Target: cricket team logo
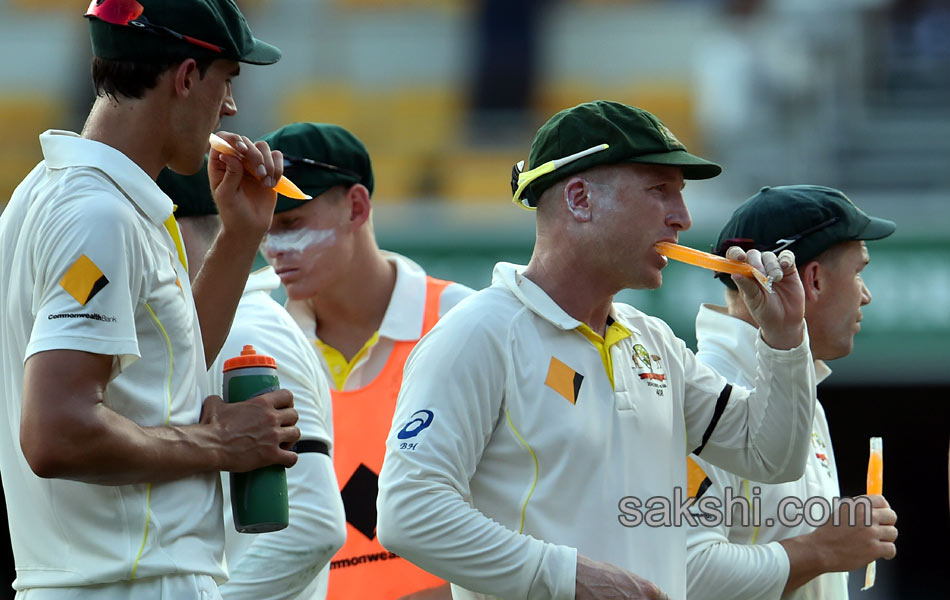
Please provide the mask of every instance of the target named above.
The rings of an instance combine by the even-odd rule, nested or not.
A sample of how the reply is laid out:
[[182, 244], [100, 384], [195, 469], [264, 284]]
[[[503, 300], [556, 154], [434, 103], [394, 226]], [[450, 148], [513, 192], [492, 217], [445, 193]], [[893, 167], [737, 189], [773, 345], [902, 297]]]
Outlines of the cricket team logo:
[[657, 122], [657, 129], [665, 139], [666, 142], [671, 149], [676, 149], [685, 150], [685, 146], [678, 140], [670, 129], [661, 123]]
[[828, 450], [826, 444], [819, 433], [813, 430], [812, 435], [812, 444], [813, 450], [820, 463], [829, 477], [833, 477], [831, 470], [830, 461], [828, 457]]
[[641, 344], [635, 344], [633, 348], [632, 357], [634, 368], [637, 372], [640, 380], [644, 381], [651, 387], [657, 388], [658, 395], [662, 395], [662, 389], [667, 388], [666, 375], [662, 363], [662, 357], [657, 354], [649, 352], [646, 347]]

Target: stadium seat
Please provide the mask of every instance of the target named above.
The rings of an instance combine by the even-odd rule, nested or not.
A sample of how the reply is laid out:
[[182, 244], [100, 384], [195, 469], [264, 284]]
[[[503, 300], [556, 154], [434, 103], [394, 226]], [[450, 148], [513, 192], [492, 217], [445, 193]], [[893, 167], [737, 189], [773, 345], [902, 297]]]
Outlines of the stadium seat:
[[14, 188], [24, 177], [42, 158], [38, 137], [46, 129], [66, 126], [63, 120], [64, 108], [55, 100], [48, 96], [23, 95], [0, 95], [0, 130], [3, 134], [0, 138], [0, 205], [4, 205], [8, 200]]

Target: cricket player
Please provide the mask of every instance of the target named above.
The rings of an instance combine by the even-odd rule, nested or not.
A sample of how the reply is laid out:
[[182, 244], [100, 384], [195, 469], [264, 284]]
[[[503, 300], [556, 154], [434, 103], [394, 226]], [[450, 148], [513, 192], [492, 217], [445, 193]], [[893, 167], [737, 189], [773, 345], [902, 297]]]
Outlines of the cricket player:
[[379, 249], [373, 229], [371, 200], [375, 183], [369, 152], [358, 138], [340, 126], [323, 123], [294, 123], [281, 128], [262, 138], [272, 147], [283, 151], [287, 175], [314, 199], [304, 203], [280, 196], [263, 250], [284, 284], [288, 298], [286, 307], [315, 350], [331, 384], [335, 442], [334, 463], [346, 513], [347, 526], [346, 543], [331, 562], [329, 599], [393, 600], [413, 593], [417, 599], [449, 598], [446, 582], [383, 548], [376, 537], [376, 485], [406, 358], [417, 342], [445, 313], [473, 291], [460, 284], [430, 277], [411, 259]]
[[527, 266], [498, 263], [491, 287], [476, 293], [446, 315], [409, 357], [380, 479], [378, 534], [384, 547], [453, 583], [454, 598], [605, 599], [686, 597], [685, 529], [667, 525], [686, 506], [678, 499], [686, 482], [686, 454], [695, 452], [722, 466], [772, 482], [800, 478], [809, 446], [814, 373], [804, 321], [804, 294], [791, 253], [729, 252], [775, 278], [772, 295], [751, 279], [736, 277], [740, 292], [761, 325], [755, 361], [764, 376], [751, 391], [731, 384], [700, 362], [664, 322], [612, 299], [623, 288], [658, 288], [666, 262], [653, 245], [673, 241], [692, 224], [682, 193], [686, 179], [706, 179], [720, 174], [721, 167], [691, 154], [653, 114], [617, 102], [595, 101], [561, 111], [540, 128], [532, 144], [527, 171], [516, 167], [513, 179], [516, 201], [538, 211], [535, 250]]
[[[822, 406], [816, 398], [810, 448], [803, 477], [788, 483], [770, 484], [743, 478], [697, 457], [687, 458], [691, 495], [725, 504], [727, 489], [731, 498], [758, 502], [755, 514], [748, 513], [744, 524], [738, 509], [729, 522], [704, 523], [697, 507], [698, 522], [688, 530], [688, 598], [703, 600], [751, 599], [840, 600], [848, 599], [847, 572], [881, 558], [895, 557], [896, 515], [882, 496], [871, 496], [872, 510], [868, 519], [863, 506], [834, 508], [833, 501], [840, 496], [833, 446]], [[813, 185], [765, 187], [738, 207], [720, 232], [717, 247], [720, 254], [733, 245], [762, 250], [793, 249], [805, 292], [805, 315], [818, 382], [824, 381], [831, 372], [825, 361], [848, 356], [861, 325], [862, 309], [871, 302], [871, 294], [861, 275], [870, 260], [866, 241], [886, 238], [896, 230], [894, 222], [867, 215], [839, 190]], [[702, 305], [696, 320], [697, 359], [740, 385], [751, 387], [755, 381], [755, 340], [759, 329], [728, 275], [718, 275], [726, 286], [726, 306]], [[798, 498], [802, 506], [812, 499], [824, 499], [840, 520], [816, 505], [808, 521], [828, 520], [820, 528], [809, 525], [801, 511], [779, 509], [790, 498]]]
[[0, 461], [17, 573], [17, 598], [30, 600], [197, 599], [220, 598], [216, 585], [226, 579], [219, 471], [244, 471], [273, 464], [294, 465], [298, 456], [289, 450], [299, 437], [291, 392], [280, 390], [235, 406], [209, 395], [206, 371], [223, 343], [258, 246], [269, 225], [276, 196], [271, 187], [282, 172], [282, 157], [265, 146], [233, 134], [222, 134], [243, 155], [241, 159], [210, 153], [209, 180], [221, 213], [222, 229], [192, 289], [171, 202], [154, 181], [164, 166], [188, 174], [201, 169], [212, 131], [237, 110], [230, 86], [242, 63], [271, 64], [280, 58], [280, 50], [255, 38], [232, 0], [94, 0], [87, 11], [93, 50], [92, 76], [98, 94], [81, 134], [51, 130], [39, 136], [44, 158], [17, 188], [0, 218], [0, 355], [4, 377], [0, 389]]
[[[292, 448], [298, 455], [297, 463], [287, 471], [288, 526], [280, 531], [254, 535], [240, 533], [234, 528], [228, 473], [222, 473], [224, 496], [225, 550], [230, 579], [220, 588], [224, 600], [292, 599], [299, 600], [321, 600], [326, 597], [330, 558], [343, 544], [345, 537], [345, 519], [331, 457], [333, 444], [332, 421], [329, 387], [314, 350], [284, 308], [271, 297], [270, 293], [280, 285], [280, 280], [271, 267], [263, 267], [249, 275], [227, 339], [217, 359], [209, 370], [213, 393], [223, 394], [223, 364], [229, 358], [240, 355], [245, 345], [252, 344], [258, 353], [274, 358], [280, 387], [292, 391], [302, 438]], [[176, 204], [176, 213], [192, 274], [199, 268], [220, 230], [220, 219], [212, 196], [206, 170], [184, 177], [165, 168], [156, 182]]]

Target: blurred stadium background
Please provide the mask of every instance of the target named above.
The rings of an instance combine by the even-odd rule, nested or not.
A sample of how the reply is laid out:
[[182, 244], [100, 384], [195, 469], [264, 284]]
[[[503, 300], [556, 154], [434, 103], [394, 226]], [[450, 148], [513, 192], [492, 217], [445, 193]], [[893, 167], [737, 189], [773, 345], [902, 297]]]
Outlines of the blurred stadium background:
[[[946, 598], [937, 580], [947, 553], [930, 551], [929, 538], [948, 534], [947, 491], [944, 473], [950, 406], [950, 220], [950, 5], [931, 0], [238, 0], [257, 36], [281, 46], [285, 56], [275, 67], [244, 67], [234, 89], [240, 113], [222, 127], [255, 137], [289, 122], [308, 120], [341, 123], [367, 142], [376, 170], [375, 223], [381, 246], [413, 256], [433, 274], [480, 288], [488, 284], [495, 261], [526, 262], [531, 251], [533, 216], [510, 205], [510, 166], [526, 156], [534, 130], [557, 110], [596, 98], [618, 100], [654, 111], [691, 150], [725, 165], [724, 174], [713, 181], [689, 183], [686, 192], [695, 226], [680, 239], [693, 247], [707, 248], [732, 209], [763, 185], [813, 183], [839, 187], [868, 212], [897, 221], [896, 235], [870, 245], [872, 264], [865, 277], [873, 296], [852, 356], [831, 363], [835, 373], [820, 393], [832, 424], [843, 494], [861, 493], [868, 435], [884, 435], [888, 475], [884, 490], [902, 518], [898, 560], [880, 566], [879, 585], [864, 598]], [[83, 18], [86, 0], [0, 0], [0, 181], [0, 210], [19, 181], [41, 157], [36, 135], [49, 128], [79, 130], [94, 96], [88, 78], [89, 43]], [[721, 287], [707, 272], [672, 263], [660, 291], [622, 293], [622, 298], [666, 320], [693, 346], [693, 318], [700, 302], [721, 302]]]

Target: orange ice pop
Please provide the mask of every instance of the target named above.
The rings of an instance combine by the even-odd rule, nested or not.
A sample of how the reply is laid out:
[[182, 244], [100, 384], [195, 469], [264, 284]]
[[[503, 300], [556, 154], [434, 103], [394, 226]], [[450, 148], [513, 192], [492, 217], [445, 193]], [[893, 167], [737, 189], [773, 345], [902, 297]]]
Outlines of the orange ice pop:
[[771, 279], [747, 263], [734, 260], [669, 242], [659, 242], [654, 245], [659, 253], [669, 258], [706, 269], [733, 274], [738, 274], [748, 277], [754, 277], [767, 291], [772, 292]]
[[[879, 495], [883, 493], [883, 446], [881, 437], [870, 437], [870, 451], [867, 475], [867, 494], [875, 494]], [[864, 587], [861, 587], [862, 591], [873, 587], [876, 577], [876, 560], [867, 565]]]
[[[299, 200], [310, 200], [312, 197], [306, 194], [292, 182], [287, 178], [282, 175], [273, 189], [282, 195]], [[212, 132], [209, 139], [210, 144], [213, 149], [223, 154], [240, 157], [239, 153], [225, 140]]]

